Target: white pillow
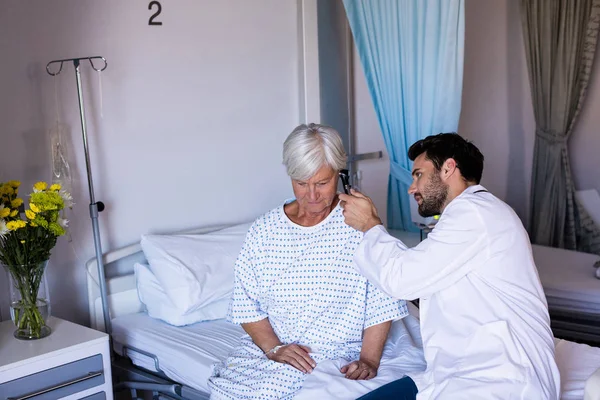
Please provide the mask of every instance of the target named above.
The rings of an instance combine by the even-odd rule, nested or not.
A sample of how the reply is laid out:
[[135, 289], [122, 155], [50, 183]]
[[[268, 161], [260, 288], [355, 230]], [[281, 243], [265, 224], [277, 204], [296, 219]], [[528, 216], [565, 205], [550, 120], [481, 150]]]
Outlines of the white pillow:
[[173, 304], [179, 311], [181, 315], [193, 312], [213, 302], [224, 299], [229, 299], [233, 290], [235, 261], [240, 251], [251, 223], [245, 223], [207, 234], [181, 235], [142, 235], [141, 246], [152, 272], [162, 288]]
[[146, 307], [147, 312], [150, 317], [162, 320], [172, 325], [179, 326], [187, 325], [199, 322], [225, 318], [226, 316], [229, 303], [229, 299], [222, 299], [207, 305], [199, 310], [183, 315], [173, 304], [160, 285], [158, 281], [149, 268], [148, 265], [137, 263], [134, 266], [138, 296], [140, 300]]

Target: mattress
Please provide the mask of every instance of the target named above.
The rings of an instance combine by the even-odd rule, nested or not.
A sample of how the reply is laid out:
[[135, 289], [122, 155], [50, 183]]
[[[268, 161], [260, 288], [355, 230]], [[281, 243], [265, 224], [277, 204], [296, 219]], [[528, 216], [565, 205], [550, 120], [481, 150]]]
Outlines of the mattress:
[[[225, 358], [243, 333], [242, 329], [223, 320], [210, 321], [183, 327], [175, 327], [154, 319], [142, 312], [113, 319], [113, 339], [115, 350], [120, 354], [122, 345], [130, 346], [156, 355], [159, 361], [159, 367], [170, 379], [203, 392], [209, 392], [207, 380], [211, 373], [212, 364]], [[408, 317], [394, 323], [384, 351], [384, 359], [381, 366], [390, 365], [390, 369], [380, 372], [380, 376], [370, 381], [350, 382], [346, 381], [342, 387], [351, 389], [349, 385], [363, 385], [357, 389], [366, 392], [378, 386], [378, 379], [391, 380], [400, 373], [424, 368], [417, 318]], [[593, 347], [555, 338], [556, 350], [556, 358], [561, 375], [561, 400], [582, 400], [586, 381], [600, 366], [600, 348]], [[131, 350], [128, 355], [135, 365], [152, 371], [156, 370], [154, 360]], [[315, 386], [323, 387], [322, 377], [314, 376]], [[331, 382], [331, 376], [323, 382]]]
[[[205, 393], [209, 392], [207, 381], [211, 373], [212, 365], [216, 362], [224, 360], [244, 332], [240, 327], [230, 324], [223, 320], [210, 321], [182, 327], [175, 327], [150, 317], [144, 313], [137, 313], [113, 319], [113, 345], [116, 352], [120, 355], [123, 344], [129, 348], [127, 355], [135, 365], [150, 371], [156, 371], [154, 359], [134, 350], [138, 349], [145, 353], [152, 353], [157, 357], [159, 370], [170, 379]], [[383, 352], [381, 364], [377, 377], [367, 381], [348, 381], [339, 372], [339, 368], [346, 364], [347, 360], [330, 360], [320, 363], [318, 368], [306, 379], [304, 389], [297, 396], [311, 400], [318, 398], [332, 398], [323, 383], [335, 388], [336, 397], [354, 399], [398, 378], [411, 371], [421, 371], [425, 369], [418, 318], [412, 315], [393, 323]], [[408, 310], [417, 309], [414, 306]]]
[[533, 255], [548, 303], [549, 309], [564, 312], [586, 313], [600, 316], [600, 280], [595, 277], [594, 263], [600, 260], [600, 256], [596, 255], [536, 245], [532, 245]]
[[[211, 373], [211, 364], [225, 359], [228, 354], [237, 344], [244, 331], [241, 327], [229, 323], [224, 320], [219, 320], [204, 322], [182, 327], [175, 327], [150, 317], [145, 313], [136, 313], [112, 319], [112, 334], [115, 351], [120, 355], [122, 344], [156, 355], [159, 361], [159, 368], [166, 376], [175, 381], [203, 392], [209, 392], [207, 380]], [[135, 365], [151, 371], [156, 371], [154, 359], [133, 351], [128, 351], [127, 355]]]

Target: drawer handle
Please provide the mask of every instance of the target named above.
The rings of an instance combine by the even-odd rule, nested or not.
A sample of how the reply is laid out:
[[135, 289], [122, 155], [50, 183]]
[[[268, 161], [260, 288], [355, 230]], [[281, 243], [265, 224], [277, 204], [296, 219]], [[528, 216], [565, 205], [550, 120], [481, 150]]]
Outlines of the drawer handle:
[[85, 376], [66, 382], [32, 393], [26, 395], [21, 397], [8, 398], [7, 400], [25, 400], [65, 387], [94, 378], [103, 375], [103, 370], [98, 372], [90, 372]]

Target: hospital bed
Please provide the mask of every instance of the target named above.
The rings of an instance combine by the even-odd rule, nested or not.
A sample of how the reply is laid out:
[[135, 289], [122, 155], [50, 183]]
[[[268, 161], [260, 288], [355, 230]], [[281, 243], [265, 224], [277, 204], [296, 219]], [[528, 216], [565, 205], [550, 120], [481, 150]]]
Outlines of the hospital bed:
[[[149, 317], [138, 297], [133, 267], [136, 262], [145, 262], [141, 244], [137, 243], [105, 254], [104, 259], [108, 302], [112, 324], [111, 341], [114, 352], [112, 363], [115, 391], [130, 390], [133, 398], [141, 395], [141, 391], [153, 392], [154, 398], [186, 400], [203, 400], [209, 398], [207, 382], [213, 363], [223, 360], [238, 341], [243, 332], [241, 328], [220, 320], [209, 321], [181, 327], [176, 327]], [[600, 367], [600, 349], [562, 339], [556, 339], [556, 357], [561, 373], [562, 399], [583, 399], [587, 379]], [[92, 328], [104, 330], [103, 309], [96, 262], [93, 258], [85, 264], [88, 272], [88, 294]], [[186, 233], [202, 234], [223, 228], [223, 225], [195, 230]], [[591, 395], [590, 399], [600, 399], [600, 389], [588, 384]]]
[[[596, 272], [594, 264], [600, 260], [600, 256], [561, 249], [533, 245], [532, 248], [535, 261], [548, 303], [552, 326], [555, 336], [589, 344], [600, 347], [600, 279], [596, 278]], [[592, 189], [575, 192], [577, 199], [592, 218], [600, 227], [600, 196], [597, 191]]]
[[532, 249], [539, 274], [547, 299], [553, 331], [556, 337], [564, 338], [597, 346], [600, 345], [600, 280], [595, 275], [594, 263], [600, 260], [600, 256], [561, 249], [533, 245]]

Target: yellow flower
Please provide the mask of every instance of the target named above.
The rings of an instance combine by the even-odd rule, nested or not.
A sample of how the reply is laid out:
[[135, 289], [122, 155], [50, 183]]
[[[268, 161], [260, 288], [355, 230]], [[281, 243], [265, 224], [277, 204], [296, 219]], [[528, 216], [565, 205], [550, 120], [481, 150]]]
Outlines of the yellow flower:
[[30, 221], [30, 226], [35, 227], [39, 226], [36, 224], [38, 223], [36, 223], [32, 221]]
[[25, 213], [27, 218], [31, 220], [35, 219], [36, 215], [36, 213], [31, 210], [26, 210]]
[[37, 215], [34, 221], [33, 221], [36, 225], [41, 227], [47, 229], [49, 224], [44, 218], [39, 215]]
[[61, 185], [59, 184], [52, 184], [49, 189], [49, 190], [54, 191], [59, 191], [61, 189]]
[[5, 218], [9, 216], [11, 210], [9, 209], [11, 208], [5, 208], [5, 206], [1, 204], [0, 205], [0, 218]]
[[11, 207], [14, 208], [18, 208], [23, 204], [23, 200], [21, 198], [17, 198], [11, 201]]
[[56, 223], [52, 222], [54, 223], [50, 223], [48, 227], [48, 230], [56, 236], [61, 236], [65, 234], [66, 233], [65, 229]]
[[35, 204], [34, 203], [30, 203], [30, 207], [33, 212], [37, 213], [41, 212], [40, 208]]
[[35, 183], [34, 187], [34, 192], [40, 192], [46, 190], [47, 186], [47, 183], [42, 181]]
[[10, 186], [7, 184], [6, 184], [1, 187], [0, 188], [0, 195], [5, 195], [9, 196], [13, 194], [14, 194], [14, 189]]
[[12, 180], [13, 181], [9, 181], [6, 183], [12, 187], [12, 188], [17, 189], [21, 184], [21, 182], [20, 181]]
[[9, 217], [14, 217], [18, 215], [18, 210], [16, 209], [14, 210], [12, 210], [9, 215], [11, 216]]
[[21, 220], [16, 220], [18, 221], [9, 221], [6, 225], [6, 226], [9, 230], [13, 231], [17, 230], [21, 228], [24, 228], [27, 224], [26, 222]]
[[20, 244], [24, 244], [27, 242], [24, 240], [19, 241], [22, 243]]
[[58, 192], [52, 191], [41, 191], [43, 192], [32, 193], [30, 197], [30, 202], [35, 203], [37, 207], [43, 211], [54, 210], [61, 210], [64, 206], [64, 202], [61, 196]]

